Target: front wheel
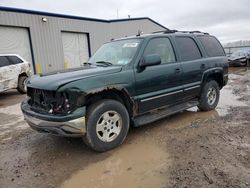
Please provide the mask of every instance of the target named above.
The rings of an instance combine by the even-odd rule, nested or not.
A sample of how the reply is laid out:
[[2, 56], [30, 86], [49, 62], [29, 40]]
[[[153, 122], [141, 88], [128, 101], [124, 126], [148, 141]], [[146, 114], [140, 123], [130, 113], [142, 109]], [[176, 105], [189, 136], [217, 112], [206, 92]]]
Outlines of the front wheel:
[[85, 143], [91, 148], [96, 151], [101, 152], [105, 151], [110, 150], [120, 145], [125, 139], [129, 129], [129, 115], [124, 105], [118, 101], [106, 99], [107, 100], [102, 100], [91, 105], [87, 110], [87, 124], [86, 129], [87, 127], [86, 135], [84, 138]]
[[198, 108], [203, 111], [209, 111], [215, 109], [218, 103], [220, 95], [220, 91], [219, 86], [217, 82], [213, 80], [207, 82], [202, 89], [200, 98]]

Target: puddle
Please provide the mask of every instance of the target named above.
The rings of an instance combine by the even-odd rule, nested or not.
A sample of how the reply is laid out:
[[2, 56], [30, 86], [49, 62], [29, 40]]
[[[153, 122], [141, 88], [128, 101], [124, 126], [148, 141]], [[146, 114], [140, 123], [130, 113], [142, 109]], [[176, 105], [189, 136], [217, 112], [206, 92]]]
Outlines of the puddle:
[[20, 103], [13, 105], [2, 108], [0, 106], [0, 120], [1, 118], [0, 127], [0, 141], [8, 140], [10, 138], [11, 140], [11, 135], [15, 134], [16, 132], [20, 130], [27, 129], [28, 127], [28, 126], [24, 121], [24, 120], [20, 107]]
[[218, 117], [219, 115], [217, 111], [215, 110], [214, 110], [207, 112], [201, 112], [196, 106], [185, 111], [178, 114], [172, 116], [167, 119], [163, 119], [162, 121], [164, 121], [161, 123], [166, 124], [167, 122], [169, 130], [170, 129], [181, 129], [185, 127], [192, 126], [194, 126], [200, 123], [201, 122]]
[[121, 146], [113, 151], [111, 156], [105, 160], [101, 161], [91, 164], [83, 170], [80, 171], [75, 174], [69, 179], [64, 182], [61, 187], [64, 188], [80, 187], [83, 188], [100, 188], [104, 187], [115, 188], [120, 188], [127, 187], [125, 188], [152, 187], [164, 187], [167, 183], [166, 172], [165, 174], [167, 168], [170, 163], [167, 153], [165, 152], [158, 146], [151, 141], [147, 139], [132, 138], [133, 140], [133, 144], [125, 143]]
[[230, 67], [229, 70], [229, 74], [232, 75], [245, 75], [250, 72], [250, 67]]
[[14, 115], [19, 115], [21, 116], [22, 114], [20, 106], [20, 103], [13, 105], [2, 108], [0, 108], [0, 113], [2, 113]]
[[216, 109], [221, 117], [228, 114], [228, 109], [229, 111], [230, 107], [236, 107], [243, 106], [241, 107], [248, 106], [248, 105], [242, 101], [239, 100], [240, 97], [232, 93], [232, 90], [228, 85], [221, 90], [221, 93], [219, 103]]
[[[23, 121], [23, 115], [20, 108], [20, 103], [14, 105], [2, 108], [0, 108], [0, 116], [1, 120], [0, 124], [1, 126], [0, 128], [12, 128], [17, 124]], [[25, 124], [23, 124], [23, 127], [27, 127], [27, 125]]]

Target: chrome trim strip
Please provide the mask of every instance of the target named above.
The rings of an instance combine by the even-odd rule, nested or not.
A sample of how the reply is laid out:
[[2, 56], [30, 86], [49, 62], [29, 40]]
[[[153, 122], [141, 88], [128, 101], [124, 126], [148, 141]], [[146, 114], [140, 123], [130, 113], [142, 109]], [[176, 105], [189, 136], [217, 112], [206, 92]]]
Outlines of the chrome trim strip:
[[160, 95], [148, 98], [141, 100], [141, 102], [144, 102], [155, 99], [162, 97], [167, 96], [178, 93], [183, 92], [183, 90], [177, 90], [179, 91], [172, 92], [165, 94]]
[[199, 84], [198, 86], [194, 86], [189, 88], [184, 89], [184, 91], [192, 90], [193, 89], [201, 87], [200, 86]]

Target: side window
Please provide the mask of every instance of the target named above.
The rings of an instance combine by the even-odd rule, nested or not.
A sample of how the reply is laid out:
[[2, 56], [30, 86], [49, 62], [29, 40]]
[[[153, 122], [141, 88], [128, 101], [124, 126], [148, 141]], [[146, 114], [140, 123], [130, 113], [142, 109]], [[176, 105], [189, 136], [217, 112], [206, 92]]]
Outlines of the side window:
[[23, 63], [23, 61], [21, 59], [16, 56], [9, 56], [7, 57], [12, 64], [16, 64]]
[[224, 50], [219, 42], [215, 37], [209, 36], [198, 36], [198, 37], [205, 49], [208, 56], [211, 57], [221, 56], [225, 56]]
[[160, 55], [162, 64], [167, 63], [171, 63], [176, 61], [174, 52], [171, 44], [169, 39], [167, 38], [154, 38], [156, 39], [151, 39], [148, 44], [144, 52], [144, 56], [152, 54], [158, 54]]
[[198, 59], [202, 58], [201, 52], [200, 51], [196, 43], [192, 38], [186, 37], [176, 37], [176, 43], [180, 53], [181, 59], [183, 61], [189, 61]]
[[2, 67], [7, 66], [11, 64], [5, 56], [0, 56], [0, 67]]

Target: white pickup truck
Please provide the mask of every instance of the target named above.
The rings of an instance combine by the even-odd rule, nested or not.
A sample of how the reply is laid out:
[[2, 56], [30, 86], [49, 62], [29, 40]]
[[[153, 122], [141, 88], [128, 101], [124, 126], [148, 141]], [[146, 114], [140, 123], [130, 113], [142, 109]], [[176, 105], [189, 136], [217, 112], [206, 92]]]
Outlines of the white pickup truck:
[[9, 89], [16, 89], [22, 94], [26, 93], [26, 81], [29, 76], [31, 76], [31, 71], [30, 64], [25, 60], [18, 55], [14, 54], [0, 54], [0, 92], [2, 92]]

